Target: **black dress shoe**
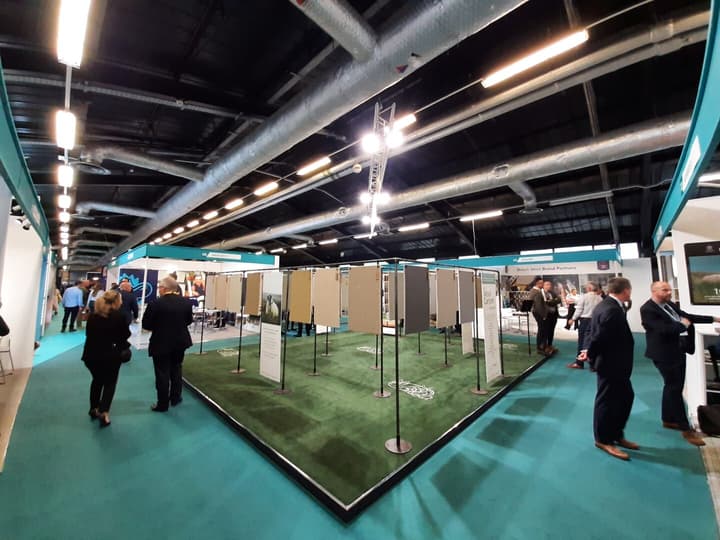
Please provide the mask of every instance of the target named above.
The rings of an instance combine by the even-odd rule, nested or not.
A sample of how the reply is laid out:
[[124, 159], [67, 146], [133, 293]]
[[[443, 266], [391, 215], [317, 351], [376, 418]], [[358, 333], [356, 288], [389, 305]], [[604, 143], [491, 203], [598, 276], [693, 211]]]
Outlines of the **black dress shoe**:
[[99, 413], [97, 408], [91, 408], [88, 413], [88, 414], [93, 420], [99, 418]]
[[103, 414], [98, 415], [99, 423], [100, 428], [104, 428], [110, 426], [111, 422], [107, 416]]
[[156, 403], [151, 406], [151, 410], [154, 412], [167, 412], [168, 410], [168, 406], [161, 406], [157, 403]]
[[179, 405], [181, 402], [182, 404], [183, 398], [181, 397], [178, 398], [170, 401], [170, 403], [173, 407]]

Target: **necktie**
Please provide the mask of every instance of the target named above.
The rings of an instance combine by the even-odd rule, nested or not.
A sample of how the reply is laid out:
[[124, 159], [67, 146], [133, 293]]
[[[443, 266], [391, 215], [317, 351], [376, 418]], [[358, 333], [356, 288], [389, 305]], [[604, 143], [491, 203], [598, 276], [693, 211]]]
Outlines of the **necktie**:
[[674, 320], [679, 322], [680, 320], [679, 316], [678, 315], [668, 304], [663, 304], [663, 308]]

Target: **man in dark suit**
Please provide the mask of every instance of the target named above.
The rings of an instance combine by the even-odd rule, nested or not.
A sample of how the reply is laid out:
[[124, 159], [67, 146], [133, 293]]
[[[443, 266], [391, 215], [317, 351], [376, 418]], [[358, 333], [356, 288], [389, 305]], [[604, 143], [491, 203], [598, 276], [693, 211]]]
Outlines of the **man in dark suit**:
[[128, 325], [138, 318], [139, 314], [139, 309], [136, 296], [132, 291], [132, 287], [129, 281], [123, 281], [120, 285], [120, 293], [122, 298], [122, 302], [120, 310], [122, 314], [123, 314]]
[[706, 445], [700, 435], [689, 425], [682, 394], [685, 381], [686, 365], [686, 353], [694, 354], [694, 330], [693, 323], [705, 323], [720, 322], [720, 317], [695, 315], [684, 312], [671, 300], [672, 290], [667, 282], [657, 281], [651, 285], [651, 297], [640, 309], [642, 324], [646, 331], [646, 340], [647, 344], [645, 356], [651, 359], [663, 377], [664, 382], [661, 419], [663, 427], [681, 431], [684, 438], [691, 444], [697, 446]]
[[591, 359], [597, 371], [597, 390], [594, 409], [594, 427], [595, 445], [612, 456], [624, 460], [629, 460], [629, 455], [621, 450], [615, 445], [634, 450], [640, 448], [637, 444], [625, 439], [624, 430], [634, 401], [634, 393], [630, 379], [633, 366], [633, 354], [634, 340], [626, 318], [625, 304], [630, 301], [632, 289], [630, 281], [621, 277], [609, 279], [608, 288], [609, 294], [593, 311], [590, 331], [580, 356], [580, 360]]
[[148, 304], [142, 321], [142, 328], [152, 332], [149, 342], [149, 354], [153, 359], [156, 380], [157, 402], [150, 408], [156, 412], [166, 412], [170, 404], [177, 405], [182, 401], [182, 365], [185, 350], [191, 346], [192, 342], [188, 329], [193, 319], [191, 303], [177, 293], [177, 282], [170, 276], [161, 280], [158, 286], [159, 298], [155, 301]]
[[547, 307], [545, 303], [543, 291], [543, 279], [538, 276], [535, 280], [528, 299], [533, 301], [531, 311], [537, 323], [537, 334], [536, 338], [537, 352], [544, 355], [547, 354], [547, 340], [545, 319], [547, 315]]
[[550, 281], [544, 281], [543, 286], [543, 291], [546, 309], [545, 326], [545, 333], [547, 342], [546, 353], [551, 355], [559, 350], [553, 346], [555, 330], [558, 319], [558, 307], [561, 303], [561, 299], [553, 290], [553, 283]]

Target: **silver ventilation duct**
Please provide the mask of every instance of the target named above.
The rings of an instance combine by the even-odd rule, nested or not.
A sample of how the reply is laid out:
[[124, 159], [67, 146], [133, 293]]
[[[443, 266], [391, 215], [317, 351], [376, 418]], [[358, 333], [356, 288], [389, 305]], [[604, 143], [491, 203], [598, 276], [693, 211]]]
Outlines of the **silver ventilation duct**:
[[[689, 114], [685, 113], [656, 121], [648, 122], [606, 134], [600, 137], [582, 140], [547, 151], [533, 154], [505, 163], [468, 172], [421, 186], [396, 195], [383, 208], [383, 212], [390, 212], [441, 200], [449, 199], [510, 185], [515, 182], [521, 182], [553, 175], [676, 147], [682, 145], [690, 125]], [[240, 244], [257, 243], [276, 238], [332, 226], [354, 220], [360, 220], [367, 210], [366, 205], [360, 205], [317, 214], [252, 233], [205, 246], [206, 249], [230, 249]]]
[[79, 214], [86, 214], [92, 210], [96, 210], [104, 212], [128, 215], [136, 216], [151, 219], [157, 216], [155, 212], [137, 208], [123, 206], [107, 203], [91, 201], [87, 201], [85, 202], [77, 203], [76, 210]]
[[154, 158], [145, 154], [126, 150], [121, 147], [110, 145], [104, 145], [96, 147], [85, 149], [81, 154], [82, 161], [100, 164], [106, 159], [136, 166], [144, 169], [153, 170], [178, 177], [185, 178], [194, 182], [201, 182], [203, 178], [203, 173], [197, 169], [176, 164], [170, 161]]
[[[466, 107], [427, 126], [409, 133], [404, 146], [391, 151], [391, 158], [435, 141], [525, 106], [575, 86], [656, 56], [668, 54], [687, 46], [706, 40], [709, 10], [687, 17], [663, 23], [534, 78], [505, 91]], [[224, 215], [219, 218], [173, 238], [173, 243], [254, 213], [344, 177], [351, 174], [353, 165], [357, 163], [356, 159], [344, 161], [278, 192]], [[361, 162], [364, 167], [368, 162]]]
[[507, 185], [514, 192], [523, 199], [524, 207], [521, 211], [523, 213], [538, 213], [542, 211], [541, 209], [537, 208], [537, 200], [534, 191], [524, 182], [513, 182]]
[[73, 241], [70, 245], [71, 248], [76, 248], [76, 247], [85, 245], [88, 246], [101, 246], [110, 248], [116, 245], [115, 242], [96, 240], [82, 239], [78, 239], [80, 240]]
[[73, 231], [73, 234], [77, 235], [81, 235], [85, 233], [94, 233], [106, 235], [123, 236], [130, 236], [131, 232], [123, 229], [112, 229], [100, 227], [92, 227], [89, 226], [85, 227], [81, 227]]
[[370, 60], [364, 62], [352, 61], [341, 66], [329, 76], [295, 97], [254, 131], [253, 137], [243, 140], [206, 172], [203, 183], [186, 185], [158, 211], [156, 217], [136, 230], [131, 237], [121, 243], [113, 252], [120, 253], [141, 242], [151, 235], [210, 199], [222, 193], [233, 183], [318, 131], [333, 121], [404, 78], [466, 38], [482, 29], [524, 3], [526, 0], [498, 0], [486, 3], [468, 2], [464, 0], [425, 0], [408, 3], [408, 14], [380, 37]]
[[291, 4], [301, 11], [335, 40], [358, 61], [364, 61], [370, 58], [376, 45], [376, 36], [369, 24], [344, 0], [307, 0], [301, 1], [289, 0]]

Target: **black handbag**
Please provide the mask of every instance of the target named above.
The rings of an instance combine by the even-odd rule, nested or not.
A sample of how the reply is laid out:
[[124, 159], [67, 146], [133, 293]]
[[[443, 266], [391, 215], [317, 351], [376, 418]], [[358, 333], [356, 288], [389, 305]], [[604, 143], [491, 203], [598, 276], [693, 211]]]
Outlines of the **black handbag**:
[[126, 363], [130, 361], [132, 356], [132, 353], [130, 348], [124, 348], [126, 349], [121, 349], [119, 352], [119, 358], [122, 363]]

